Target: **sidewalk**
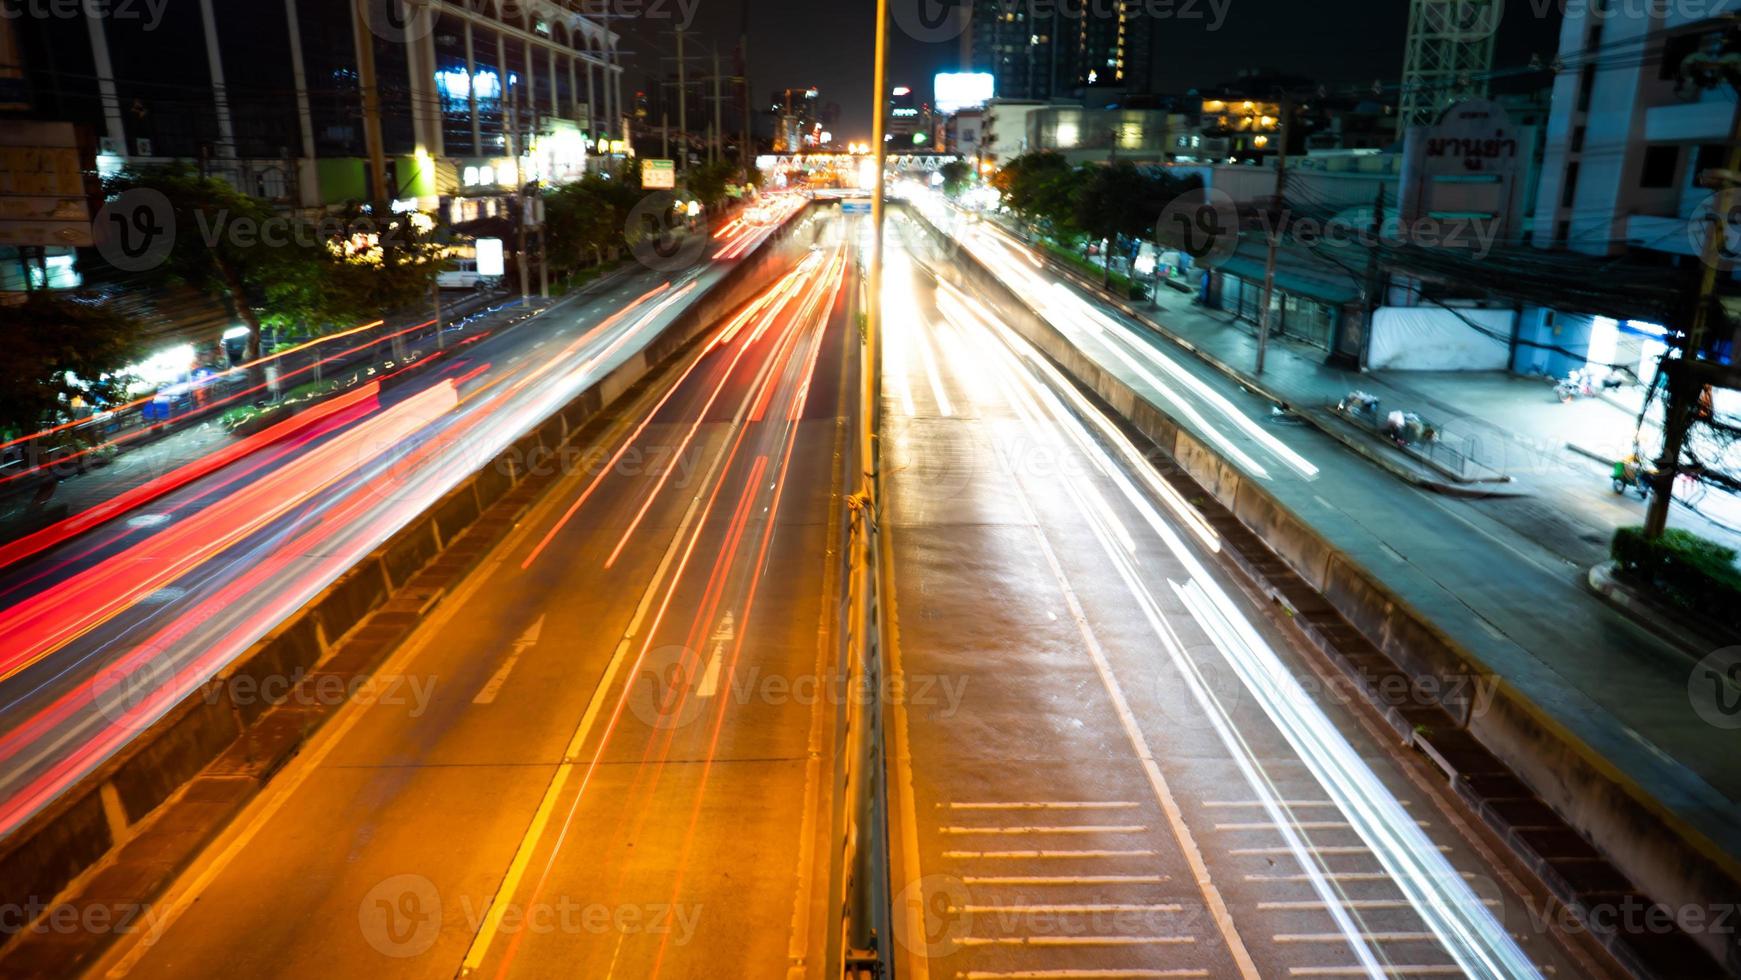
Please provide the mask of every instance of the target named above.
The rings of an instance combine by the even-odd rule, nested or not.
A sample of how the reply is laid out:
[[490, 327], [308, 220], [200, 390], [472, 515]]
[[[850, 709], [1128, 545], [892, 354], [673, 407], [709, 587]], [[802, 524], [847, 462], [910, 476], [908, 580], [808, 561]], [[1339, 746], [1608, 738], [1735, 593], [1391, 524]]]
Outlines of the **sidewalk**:
[[[1576, 455], [1533, 449], [1505, 491], [1523, 496], [1450, 496], [1420, 488], [1372, 466], [1330, 429], [1294, 424], [1286, 441], [1320, 468], [1310, 479], [1278, 473], [1265, 488], [1351, 560], [1381, 575], [1388, 587], [1652, 799], [1706, 836], [1733, 859], [1741, 855], [1741, 773], [1728, 732], [1702, 717], [1717, 708], [1689, 700], [1694, 663], [1676, 646], [1628, 619], [1589, 592], [1584, 581], [1590, 565], [1604, 557], [1612, 527], [1640, 519], [1642, 503], [1611, 494], [1604, 466]], [[1369, 390], [1390, 407], [1419, 407], [1424, 416], [1440, 408], [1511, 438], [1547, 435], [1517, 426], [1511, 418], [1484, 419], [1481, 411], [1554, 396], [1546, 382], [1518, 380], [1509, 398], [1482, 400], [1485, 384], [1470, 385], [1466, 396], [1444, 376], [1398, 379], [1326, 367], [1323, 351], [1272, 337], [1262, 378], [1253, 380], [1256, 340], [1246, 325], [1231, 326], [1227, 315], [1194, 306], [1186, 295], [1163, 289], [1158, 311], [1143, 303], [1121, 303], [1054, 263], [1049, 271], [1076, 284], [1075, 293], [1109, 311], [1121, 307], [1150, 329], [1142, 339], [1220, 391], [1251, 418], [1263, 418], [1264, 401], [1280, 401], [1315, 418], [1352, 389]], [[1092, 345], [1081, 349], [1159, 407], [1166, 397]], [[1550, 401], [1545, 408], [1619, 412], [1595, 402], [1561, 406]], [[1675, 523], [1688, 527], [1684, 508], [1676, 508]], [[1401, 454], [1374, 439], [1379, 453]]]
[[[1638, 497], [1615, 495], [1609, 485], [1611, 460], [1629, 453], [1635, 418], [1617, 403], [1596, 397], [1560, 404], [1550, 381], [1494, 372], [1359, 372], [1324, 364], [1326, 352], [1283, 336], [1271, 336], [1262, 377], [1252, 374], [1256, 356], [1255, 327], [1223, 312], [1195, 305], [1189, 296], [1163, 287], [1158, 310], [1138, 302], [1126, 307], [1154, 328], [1185, 344], [1241, 383], [1268, 393], [1316, 423], [1359, 441], [1353, 448], [1394, 474], [1429, 489], [1480, 499], [1472, 506], [1569, 563], [1587, 568], [1608, 558], [1608, 544], [1617, 528], [1642, 523], [1645, 505]], [[1510, 479], [1505, 482], [1462, 482], [1335, 414], [1333, 406], [1356, 389], [1379, 397], [1381, 415], [1394, 409], [1417, 414], [1440, 429], [1440, 445]], [[1671, 524], [1725, 543], [1741, 546], [1741, 534], [1678, 505], [1671, 514]]]

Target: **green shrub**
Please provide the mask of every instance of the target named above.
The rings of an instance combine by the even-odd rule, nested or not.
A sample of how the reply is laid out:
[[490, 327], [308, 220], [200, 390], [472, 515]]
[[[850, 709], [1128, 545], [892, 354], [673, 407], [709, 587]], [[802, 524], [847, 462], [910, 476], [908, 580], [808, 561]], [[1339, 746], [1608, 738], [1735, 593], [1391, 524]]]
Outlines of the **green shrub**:
[[1641, 527], [1623, 527], [1615, 533], [1610, 553], [1622, 575], [1633, 583], [1651, 591], [1667, 605], [1715, 623], [1720, 627], [1741, 635], [1741, 572], [1734, 564], [1738, 551], [1680, 529], [1670, 529], [1654, 542], [1646, 538]]

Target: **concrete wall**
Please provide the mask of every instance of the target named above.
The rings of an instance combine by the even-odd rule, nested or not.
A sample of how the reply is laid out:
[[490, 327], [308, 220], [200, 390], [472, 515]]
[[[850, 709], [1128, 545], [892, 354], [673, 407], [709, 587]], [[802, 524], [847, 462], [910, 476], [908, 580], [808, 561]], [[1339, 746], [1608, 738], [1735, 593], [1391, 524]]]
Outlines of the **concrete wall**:
[[[1472, 689], [1453, 681], [1475, 677], [1493, 685], [1493, 701], [1478, 713], [1468, 703], [1443, 705], [1461, 725], [1605, 855], [1645, 893], [1672, 908], [1730, 909], [1741, 890], [1741, 870], [1729, 856], [1610, 766], [1598, 750], [1575, 739], [1547, 714], [1388, 589], [1381, 578], [1346, 556], [1256, 481], [1247, 481], [1232, 465], [1082, 351], [987, 269], [931, 227], [918, 211], [908, 208], [906, 213], [936, 237], [952, 259], [939, 271], [985, 298], [998, 316], [1153, 442], [1270, 548], [1401, 669], [1414, 676], [1440, 678], [1444, 689]], [[1695, 937], [1718, 962], [1729, 962], [1728, 937], [1709, 930]]]

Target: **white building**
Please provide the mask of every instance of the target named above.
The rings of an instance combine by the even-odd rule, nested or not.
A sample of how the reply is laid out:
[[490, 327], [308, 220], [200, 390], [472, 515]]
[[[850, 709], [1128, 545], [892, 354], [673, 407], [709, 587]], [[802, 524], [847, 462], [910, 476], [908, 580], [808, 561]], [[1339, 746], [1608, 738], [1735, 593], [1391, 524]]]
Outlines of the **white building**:
[[1028, 135], [1028, 117], [1034, 112], [1045, 107], [1046, 103], [1036, 101], [999, 99], [988, 103], [985, 109], [978, 141], [979, 156], [986, 162], [1001, 166], [1030, 150]]
[[1695, 257], [1701, 228], [1689, 222], [1714, 194], [1695, 183], [1698, 172], [1720, 168], [1735, 122], [1737, 102], [1732, 82], [1702, 87], [1696, 75], [1702, 52], [1728, 28], [1730, 18], [1707, 16], [1721, 5], [1605, 3], [1569, 4], [1562, 31], [1534, 227], [1534, 245], [1601, 255], [1617, 253], [1630, 246]]

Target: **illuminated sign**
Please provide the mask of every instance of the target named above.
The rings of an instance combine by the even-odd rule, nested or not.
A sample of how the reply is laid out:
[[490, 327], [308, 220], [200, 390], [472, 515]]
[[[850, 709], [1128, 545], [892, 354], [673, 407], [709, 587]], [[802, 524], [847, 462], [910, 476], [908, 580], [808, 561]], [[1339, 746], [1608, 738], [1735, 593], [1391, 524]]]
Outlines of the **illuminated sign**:
[[501, 277], [505, 271], [504, 248], [502, 240], [498, 238], [480, 238], [475, 241], [476, 263], [476, 271], [480, 276], [491, 277]]
[[643, 189], [673, 189], [675, 185], [675, 161], [667, 159], [643, 159], [641, 168], [642, 184]]
[[982, 107], [995, 96], [995, 79], [992, 74], [980, 72], [961, 73], [939, 73], [934, 76], [935, 103], [939, 111], [949, 115], [965, 109]]

